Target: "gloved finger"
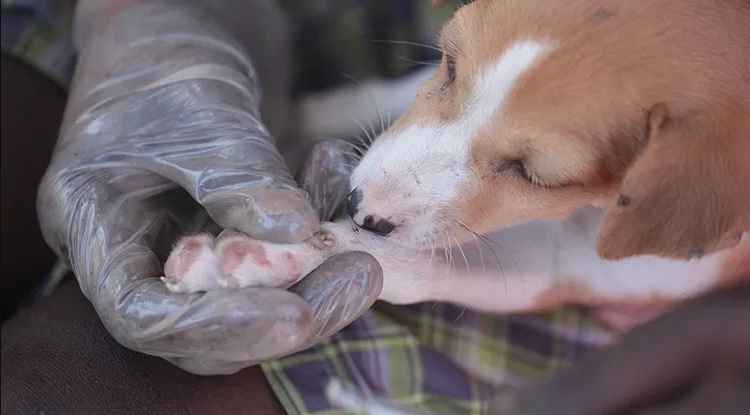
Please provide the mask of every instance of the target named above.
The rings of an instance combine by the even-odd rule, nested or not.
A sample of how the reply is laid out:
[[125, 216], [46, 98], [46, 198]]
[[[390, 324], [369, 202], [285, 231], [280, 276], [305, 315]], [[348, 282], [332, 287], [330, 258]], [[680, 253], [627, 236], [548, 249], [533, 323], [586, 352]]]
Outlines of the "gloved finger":
[[336, 139], [328, 139], [318, 143], [311, 149], [310, 153], [298, 175], [298, 181], [303, 189], [308, 192], [312, 204], [323, 221], [331, 220], [336, 214], [350, 190], [349, 179], [357, 157], [355, 146], [348, 142]]
[[80, 161], [87, 149], [96, 148], [96, 155], [84, 162], [92, 168], [116, 165], [139, 167], [158, 174], [178, 184], [203, 206], [220, 226], [239, 230], [260, 239], [278, 242], [296, 242], [309, 238], [318, 228], [318, 218], [307, 200], [306, 194], [298, 188], [261, 120], [260, 107], [261, 88], [247, 52], [209, 11], [198, 4], [156, 1], [137, 3], [123, 13], [116, 14], [88, 40], [77, 71], [80, 75], [64, 130], [64, 136], [74, 138], [76, 148], [66, 154]]
[[[221, 358], [208, 354], [197, 357], [167, 357], [167, 360], [189, 372], [199, 374], [230, 374], [248, 366], [252, 362], [256, 362], [292, 353], [309, 347], [337, 332], [357, 318], [371, 306], [377, 298], [382, 288], [382, 269], [372, 256], [359, 251], [335, 255], [290, 290], [302, 297], [312, 310], [311, 333], [304, 335], [308, 339], [301, 344], [287, 343], [270, 351], [266, 347], [275, 347], [272, 342], [263, 347], [256, 346], [257, 355], [251, 360], [237, 360], [225, 355]], [[274, 305], [267, 309], [276, 309]], [[271, 292], [276, 290], [261, 290]]]
[[[192, 360], [239, 362], [245, 366], [292, 352], [308, 342], [314, 327], [313, 316], [310, 307], [299, 297], [286, 291], [273, 289], [249, 288], [238, 290], [218, 290], [187, 295], [171, 294], [157, 279], [149, 279], [130, 287], [129, 295], [122, 297], [111, 296], [96, 300], [97, 310], [113, 336], [125, 346], [141, 352], [187, 363]], [[222, 367], [204, 367], [201, 372], [205, 374], [223, 372]], [[108, 309], [112, 301], [120, 301], [115, 310]]]
[[[307, 194], [297, 187], [270, 136], [260, 121], [260, 115], [249, 110], [249, 104], [243, 101], [245, 95], [228, 90], [241, 85], [239, 79], [225, 85], [195, 86], [204, 92], [199, 96], [179, 98], [155, 105], [152, 112], [163, 105], [183, 115], [172, 119], [170, 125], [160, 126], [160, 130], [169, 132], [158, 135], [159, 144], [151, 140], [150, 148], [159, 151], [148, 155], [141, 152], [136, 156], [143, 162], [142, 166], [173, 180], [190, 193], [208, 212], [216, 223], [225, 228], [235, 229], [259, 239], [275, 242], [298, 242], [308, 238], [318, 229], [319, 221], [307, 198]], [[174, 85], [172, 96], [192, 92], [193, 88]], [[143, 108], [150, 104], [150, 100], [140, 100], [138, 104]], [[212, 90], [222, 102], [213, 102], [214, 95], [205, 93]], [[157, 136], [158, 131], [135, 133]], [[192, 80], [190, 84], [201, 84], [207, 82]], [[247, 111], [236, 111], [245, 107]]]
[[[312, 309], [312, 332], [305, 342], [292, 348], [282, 349], [280, 354], [288, 354], [309, 347], [334, 334], [357, 318], [369, 308], [377, 298], [382, 287], [382, 271], [378, 263], [368, 253], [352, 252], [334, 256], [290, 290], [301, 296]], [[199, 374], [225, 374], [234, 372], [248, 366], [248, 360], [234, 360], [218, 359], [201, 356], [199, 357], [168, 357], [169, 361], [189, 372]], [[267, 354], [266, 359], [272, 356]]]
[[[99, 131], [100, 135], [111, 133], [119, 136], [115, 145], [103, 155], [87, 163], [93, 169], [115, 162], [142, 168], [172, 180], [190, 193], [196, 201], [202, 205], [220, 226], [239, 230], [259, 239], [277, 242], [298, 242], [311, 236], [318, 228], [318, 217], [308, 202], [306, 193], [297, 187], [257, 114], [235, 109], [247, 107], [242, 94], [232, 91], [241, 80], [226, 85], [206, 80], [187, 80], [135, 94], [93, 110], [91, 115], [102, 119], [102, 125], [119, 125], [119, 131]], [[105, 120], [116, 116], [118, 120]]]
[[[125, 346], [141, 352], [169, 358], [195, 358], [251, 362], [267, 359], [298, 347], [309, 339], [313, 332], [312, 309], [298, 296], [282, 290], [262, 289], [219, 290], [188, 295], [171, 293], [160, 279], [162, 262], [151, 248], [153, 237], [149, 234], [162, 228], [156, 217], [152, 221], [144, 220], [138, 230], [120, 244], [99, 244], [94, 236], [93, 245], [104, 246], [105, 269], [98, 270], [100, 279], [96, 285], [89, 285], [87, 292], [102, 320], [114, 337]], [[96, 258], [94, 253], [89, 252], [79, 257]]]
[[311, 306], [313, 313], [313, 321], [315, 326], [311, 342], [315, 343], [334, 334], [353, 321], [370, 308], [381, 293], [383, 282], [383, 271], [378, 262], [369, 254], [362, 252], [348, 252], [331, 257], [303, 280], [289, 290], [303, 298]]
[[77, 170], [45, 181], [43, 194], [49, 199], [52, 216], [61, 215], [70, 228], [64, 232], [68, 259], [85, 295], [92, 303], [108, 331], [123, 345], [134, 350], [171, 359], [198, 359], [243, 362], [247, 365], [279, 355], [304, 345], [313, 334], [313, 313], [309, 305], [297, 295], [281, 290], [264, 289], [220, 290], [189, 295], [172, 294], [161, 281], [163, 257], [159, 252], [164, 240], [173, 241], [180, 227], [179, 214], [181, 203], [164, 203], [164, 198], [173, 196], [163, 192], [164, 183], [159, 177], [129, 170], [122, 171], [102, 170], [94, 174]]

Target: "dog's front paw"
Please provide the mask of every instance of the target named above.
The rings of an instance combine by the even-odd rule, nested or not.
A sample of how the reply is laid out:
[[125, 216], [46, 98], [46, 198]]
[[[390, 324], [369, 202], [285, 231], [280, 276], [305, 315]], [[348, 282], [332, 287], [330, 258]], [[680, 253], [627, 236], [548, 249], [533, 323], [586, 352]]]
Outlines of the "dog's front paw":
[[165, 264], [163, 281], [169, 290], [175, 292], [191, 292], [202, 291], [217, 287], [218, 262], [214, 250], [214, 239], [212, 235], [202, 234], [183, 238], [174, 248]]
[[256, 240], [240, 233], [225, 232], [215, 240], [211, 235], [196, 235], [183, 238], [174, 248], [165, 264], [163, 280], [169, 290], [175, 292], [195, 292], [223, 288], [263, 287], [286, 288], [297, 282], [321, 263], [324, 258], [323, 252], [315, 247], [318, 241], [296, 244], [278, 244]]

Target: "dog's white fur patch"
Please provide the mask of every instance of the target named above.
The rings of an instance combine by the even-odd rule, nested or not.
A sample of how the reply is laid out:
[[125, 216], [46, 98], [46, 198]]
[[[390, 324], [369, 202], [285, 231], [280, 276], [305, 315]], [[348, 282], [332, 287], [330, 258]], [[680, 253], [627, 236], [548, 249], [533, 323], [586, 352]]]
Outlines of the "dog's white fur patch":
[[[529, 40], [514, 43], [493, 63], [487, 66], [475, 79], [471, 97], [466, 101], [460, 117], [454, 122], [429, 124], [420, 121], [394, 134], [386, 133], [379, 138], [354, 170], [351, 180], [352, 187], [362, 190], [363, 197], [357, 222], [362, 223], [362, 218], [367, 215], [388, 219], [399, 227], [390, 237], [409, 245], [420, 245], [440, 231], [442, 209], [459, 196], [459, 189], [471, 178], [470, 159], [471, 143], [477, 131], [487, 124], [503, 107], [519, 78], [535, 64], [551, 47], [550, 43]], [[376, 191], [378, 197], [374, 197], [367, 189], [390, 189], [386, 192]]]

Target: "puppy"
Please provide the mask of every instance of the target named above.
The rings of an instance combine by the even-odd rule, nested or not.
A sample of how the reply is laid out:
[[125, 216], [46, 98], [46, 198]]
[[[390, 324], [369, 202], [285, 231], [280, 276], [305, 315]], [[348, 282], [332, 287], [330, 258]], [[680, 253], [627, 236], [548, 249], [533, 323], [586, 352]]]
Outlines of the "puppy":
[[534, 0], [477, 0], [459, 9], [443, 30], [439, 42], [444, 53], [439, 67], [420, 88], [410, 108], [376, 140], [352, 172], [348, 210], [352, 218], [322, 225], [323, 232], [303, 245], [274, 245], [238, 235], [191, 237], [179, 243], [164, 268], [169, 289], [180, 292], [252, 285], [289, 286], [335, 252], [365, 250], [379, 259], [384, 271], [383, 300], [400, 304], [431, 300], [447, 301], [494, 312], [536, 311], [571, 303], [605, 307], [635, 304], [671, 304], [750, 274], [750, 211], [750, 3], [744, 0], [576, 0], [565, 2]]

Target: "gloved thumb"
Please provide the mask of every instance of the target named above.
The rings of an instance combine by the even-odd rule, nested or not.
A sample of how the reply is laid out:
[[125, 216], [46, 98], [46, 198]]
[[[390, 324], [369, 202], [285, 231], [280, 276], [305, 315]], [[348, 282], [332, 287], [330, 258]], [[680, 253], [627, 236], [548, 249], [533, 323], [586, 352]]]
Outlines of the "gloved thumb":
[[329, 221], [334, 218], [350, 190], [349, 179], [357, 157], [355, 145], [343, 140], [335, 139], [329, 139], [318, 142], [311, 150], [309, 155], [300, 171], [298, 180], [302, 188], [308, 192], [313, 205], [322, 221]]

